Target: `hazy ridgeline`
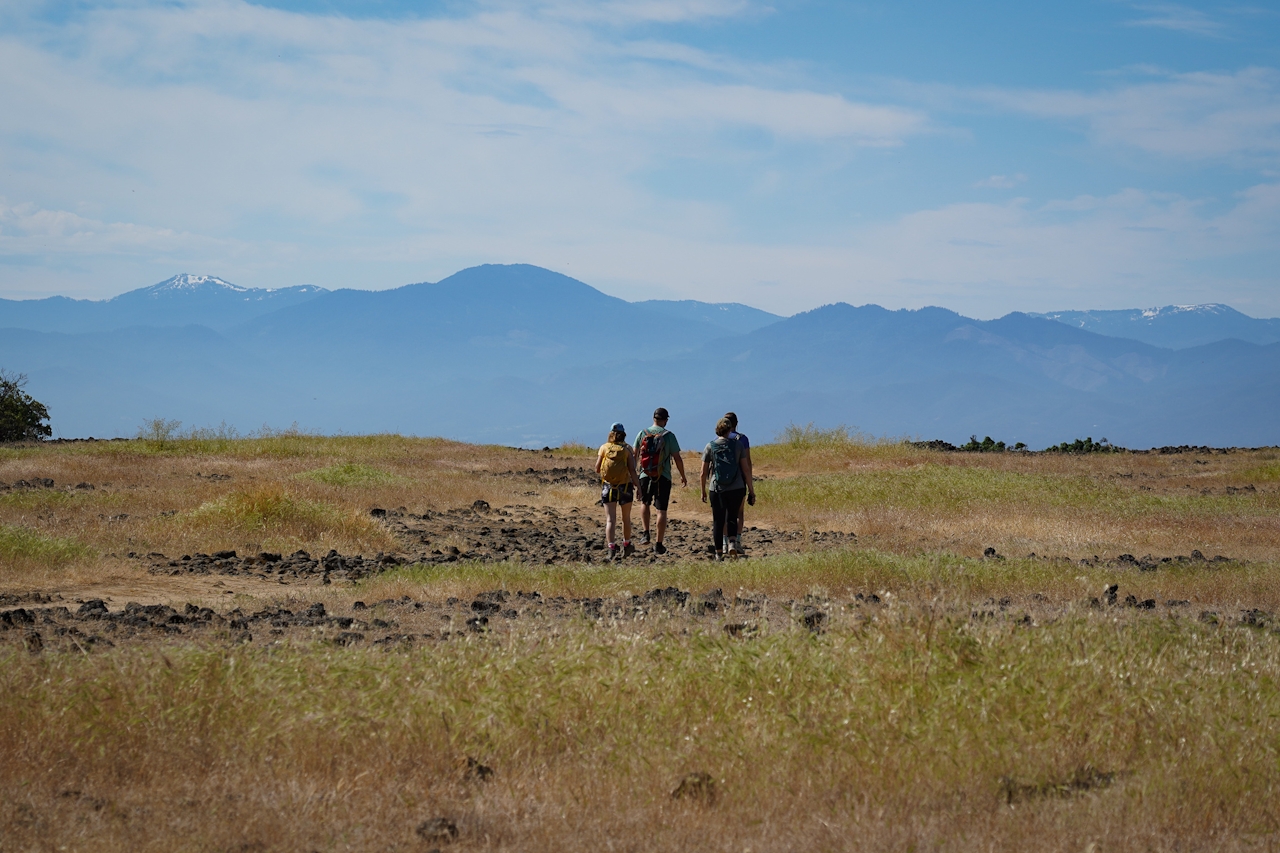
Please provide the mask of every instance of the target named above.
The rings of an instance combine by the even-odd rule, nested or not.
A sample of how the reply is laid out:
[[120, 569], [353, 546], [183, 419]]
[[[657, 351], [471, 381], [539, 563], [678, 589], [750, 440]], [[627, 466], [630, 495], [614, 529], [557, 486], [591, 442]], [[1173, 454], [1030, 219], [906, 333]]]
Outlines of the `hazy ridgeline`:
[[1060, 312], [1061, 321], [1018, 313], [983, 322], [940, 307], [896, 311], [839, 303], [783, 318], [739, 304], [624, 301], [559, 273], [527, 265], [484, 265], [437, 281], [376, 292], [303, 288], [247, 292], [222, 282], [183, 277], [99, 303], [58, 299], [0, 303], [0, 365], [31, 376], [30, 392], [50, 407], [55, 436], [132, 436], [140, 416], [163, 416], [205, 426], [228, 422], [242, 429], [293, 424], [326, 432], [392, 432], [539, 447], [575, 440], [591, 443], [609, 422], [643, 422], [658, 404], [672, 411], [671, 427], [682, 437], [706, 433], [725, 410], [737, 411], [752, 434], [765, 439], [794, 421], [828, 426], [852, 422], [871, 434], [961, 441], [975, 431], [1040, 448], [1067, 438], [1092, 436], [1135, 448], [1188, 443], [1243, 446], [1275, 445], [1280, 414], [1280, 324], [1214, 306], [1147, 317], [1135, 312]]
[[[330, 628], [244, 641], [238, 630], [118, 637], [113, 648], [49, 635], [37, 655], [15, 630], [0, 632], [0, 837], [16, 849], [430, 849], [416, 828], [439, 816], [454, 822], [457, 849], [975, 849], [1266, 849], [1280, 827], [1280, 636], [1273, 615], [1280, 607], [1280, 452], [1151, 455], [949, 454], [801, 429], [755, 450], [760, 503], [749, 515], [750, 537], [795, 527], [856, 533], [856, 546], [716, 564], [686, 554], [657, 562], [536, 566], [512, 561], [400, 566], [356, 584], [277, 586], [148, 575], [125, 552], [395, 550], [399, 543], [367, 512], [372, 505], [434, 512], [486, 500], [494, 507], [534, 504], [596, 514], [590, 489], [535, 474], [590, 466], [591, 450], [574, 446], [543, 453], [387, 436], [323, 438], [287, 433], [238, 440], [218, 436], [0, 449], [0, 482], [52, 478], [56, 486], [0, 492], [0, 592], [65, 592], [65, 603], [104, 594], [244, 609], [322, 602], [337, 614], [364, 600], [394, 635], [435, 639], [337, 646]], [[488, 590], [539, 591], [541, 600], [479, 632], [459, 624], [471, 597]], [[672, 798], [682, 777], [709, 774], [709, 796]], [[669, 586], [694, 594], [636, 607], [636, 594]], [[677, 490], [674, 517], [701, 518], [695, 493]], [[1154, 571], [1114, 559], [1121, 553], [1156, 556]], [[1197, 550], [1231, 560], [1157, 560]], [[720, 607], [702, 604], [712, 589], [724, 591]], [[454, 606], [453, 632], [438, 616]], [[1114, 606], [1103, 591], [1120, 584]]]

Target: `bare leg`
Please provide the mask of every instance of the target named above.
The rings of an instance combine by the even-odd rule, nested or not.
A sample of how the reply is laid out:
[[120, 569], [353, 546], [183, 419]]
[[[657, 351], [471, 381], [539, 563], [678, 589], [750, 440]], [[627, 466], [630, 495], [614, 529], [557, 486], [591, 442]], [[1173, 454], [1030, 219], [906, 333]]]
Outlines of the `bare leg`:
[[[667, 521], [667, 514], [666, 510], [656, 510], [657, 521], [656, 542], [663, 542]], [[648, 507], [645, 509], [647, 514]]]
[[[644, 531], [647, 532], [650, 530], [650, 505], [646, 503], [642, 505], [641, 518]], [[658, 537], [661, 541], [661, 532]]]
[[609, 546], [614, 545], [615, 539], [615, 535], [617, 506], [617, 502], [610, 502], [605, 504], [606, 514], [607, 515], [605, 529], [606, 541]]
[[623, 536], [624, 542], [629, 542], [632, 537], [632, 524], [631, 519], [632, 503], [622, 504]]

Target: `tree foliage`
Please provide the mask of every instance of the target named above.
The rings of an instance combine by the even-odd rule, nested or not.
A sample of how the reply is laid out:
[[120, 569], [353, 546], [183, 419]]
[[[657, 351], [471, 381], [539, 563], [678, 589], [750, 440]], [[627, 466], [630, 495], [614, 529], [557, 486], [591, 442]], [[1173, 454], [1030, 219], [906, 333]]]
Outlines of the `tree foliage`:
[[1077, 439], [1073, 442], [1063, 442], [1058, 445], [1046, 448], [1046, 452], [1067, 453], [1074, 454], [1097, 453], [1126, 452], [1126, 448], [1111, 444], [1106, 438], [1102, 438], [1099, 442], [1095, 442], [1090, 436], [1083, 440]]
[[51, 428], [47, 423], [49, 416], [47, 407], [23, 391], [28, 379], [24, 374], [16, 374], [0, 369], [0, 442], [27, 441], [39, 441], [51, 436]]

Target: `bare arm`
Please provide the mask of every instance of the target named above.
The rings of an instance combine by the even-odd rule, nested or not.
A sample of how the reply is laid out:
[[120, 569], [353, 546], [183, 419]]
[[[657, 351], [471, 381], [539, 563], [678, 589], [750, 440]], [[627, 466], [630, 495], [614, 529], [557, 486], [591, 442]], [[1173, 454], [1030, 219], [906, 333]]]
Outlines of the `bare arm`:
[[684, 464], [681, 453], [676, 453], [673, 457], [676, 466], [679, 471], [682, 487], [687, 487], [687, 479]]
[[598, 475], [600, 474], [603, 462], [603, 448], [598, 452], [595, 466], [595, 470]]
[[702, 501], [707, 502], [708, 497], [707, 486], [711, 465], [710, 461], [704, 459], [701, 468], [701, 483]]
[[630, 478], [637, 492], [639, 492], [641, 487], [637, 471], [637, 466], [636, 455], [629, 446], [627, 455]]
[[753, 470], [753, 466], [750, 454], [750, 448], [744, 451], [740, 460], [740, 465], [747, 487], [749, 495], [754, 495]]

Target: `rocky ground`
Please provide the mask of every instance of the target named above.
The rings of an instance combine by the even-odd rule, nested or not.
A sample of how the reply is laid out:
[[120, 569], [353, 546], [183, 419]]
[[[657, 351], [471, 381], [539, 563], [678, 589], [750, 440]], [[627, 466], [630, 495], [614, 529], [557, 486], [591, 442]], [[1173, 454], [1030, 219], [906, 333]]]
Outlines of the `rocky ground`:
[[[405, 564], [439, 564], [463, 561], [494, 562], [518, 562], [534, 565], [588, 564], [606, 559], [603, 510], [594, 511], [515, 505], [495, 509], [478, 500], [470, 507], [416, 514], [402, 508], [390, 510], [375, 508], [370, 513], [384, 522], [404, 547], [400, 554], [342, 555], [334, 551], [318, 557], [301, 550], [289, 555], [266, 553], [243, 555], [231, 551], [170, 557], [159, 553], [129, 556], [147, 562], [152, 574], [249, 575], [286, 584], [307, 581], [361, 580], [386, 569]], [[771, 530], [748, 526], [743, 539], [747, 557], [843, 547], [856, 543], [855, 535], [834, 531]], [[666, 555], [656, 555], [652, 547], [638, 544], [640, 528], [638, 506], [634, 513], [636, 553], [627, 560], [651, 562], [713, 558], [710, 523], [671, 518], [665, 540]]]
[[[189, 603], [177, 607], [131, 603], [113, 611], [103, 600], [65, 601], [59, 597], [6, 595], [0, 603], [0, 646], [21, 647], [34, 654], [49, 650], [89, 652], [122, 644], [177, 642], [220, 644], [306, 642], [395, 648], [476, 636], [499, 637], [512, 631], [550, 629], [569, 619], [639, 625], [661, 618], [666, 631], [710, 630], [746, 639], [762, 631], [797, 630], [821, 633], [837, 621], [880, 619], [891, 605], [875, 592], [858, 593], [849, 599], [811, 595], [801, 599], [777, 599], [764, 595], [727, 595], [719, 588], [699, 594], [669, 586], [638, 594], [605, 597], [546, 597], [535, 591], [490, 590], [466, 599], [420, 600], [409, 597], [336, 605], [297, 597], [257, 609], [216, 609]], [[1003, 620], [1027, 627], [1060, 618], [1073, 609], [1131, 618], [1183, 615], [1211, 623], [1234, 621], [1257, 628], [1280, 630], [1274, 614], [1254, 609], [1235, 614], [1192, 610], [1187, 600], [1141, 600], [1110, 584], [1098, 596], [1079, 601], [1053, 603], [1037, 595], [989, 600], [960, 615], [976, 621]]]

